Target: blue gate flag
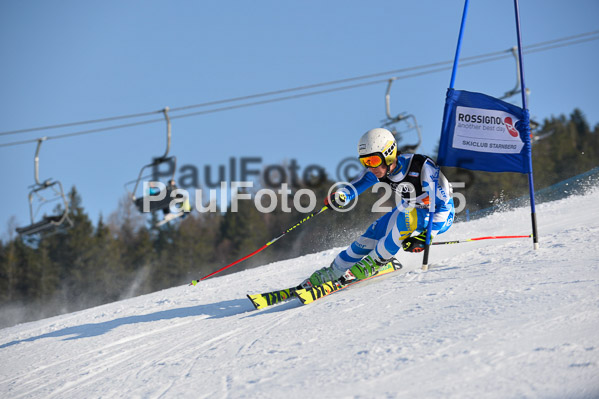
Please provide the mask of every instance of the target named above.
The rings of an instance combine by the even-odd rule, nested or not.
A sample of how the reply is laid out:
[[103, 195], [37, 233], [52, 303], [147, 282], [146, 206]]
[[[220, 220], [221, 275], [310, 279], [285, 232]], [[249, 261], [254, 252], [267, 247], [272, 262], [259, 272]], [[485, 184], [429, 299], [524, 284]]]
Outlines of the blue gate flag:
[[529, 114], [527, 110], [484, 94], [457, 90], [450, 88], [447, 93], [444, 112], [438, 159], [438, 165], [492, 172], [508, 172], [531, 173], [531, 154]]

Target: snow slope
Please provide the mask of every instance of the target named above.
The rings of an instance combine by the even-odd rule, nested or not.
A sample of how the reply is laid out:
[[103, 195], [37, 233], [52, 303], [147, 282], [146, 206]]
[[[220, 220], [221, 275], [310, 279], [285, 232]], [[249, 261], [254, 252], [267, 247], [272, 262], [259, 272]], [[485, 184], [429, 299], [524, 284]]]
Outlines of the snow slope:
[[[599, 398], [599, 204], [599, 190], [591, 193], [537, 206], [541, 248], [533, 252], [531, 240], [495, 240], [434, 247], [430, 258], [435, 267], [424, 273], [419, 270], [420, 255], [399, 254], [407, 272], [386, 276], [353, 287], [303, 307], [296, 300], [256, 312], [244, 295], [296, 284], [314, 269], [330, 263], [336, 249], [208, 280], [195, 287], [183, 286], [115, 303], [0, 330], [0, 398], [122, 398], [357, 397], [464, 398]], [[523, 208], [455, 226], [438, 240], [502, 234], [527, 234], [530, 230], [530, 210]]]

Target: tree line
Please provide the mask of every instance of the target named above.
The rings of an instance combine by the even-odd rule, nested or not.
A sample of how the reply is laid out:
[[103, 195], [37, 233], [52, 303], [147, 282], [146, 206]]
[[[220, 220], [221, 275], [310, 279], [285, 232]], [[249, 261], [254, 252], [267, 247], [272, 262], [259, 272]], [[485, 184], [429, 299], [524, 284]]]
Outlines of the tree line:
[[[68, 194], [73, 227], [42, 238], [34, 243], [13, 234], [4, 242], [0, 242], [0, 327], [61, 313], [69, 312], [183, 284], [208, 274], [254, 251], [307, 215], [297, 212], [284, 212], [279, 205], [272, 213], [260, 213], [251, 201], [239, 201], [238, 212], [191, 213], [185, 218], [157, 229], [151, 227], [155, 221], [139, 213], [128, 197], [122, 198], [114, 212], [94, 225], [85, 210], [81, 197], [74, 186]], [[591, 169], [599, 164], [599, 124], [592, 131], [581, 111], [577, 109], [568, 116], [554, 117], [545, 121], [535, 134], [533, 149], [533, 165], [536, 190]], [[348, 244], [380, 215], [371, 214], [371, 207], [380, 196], [368, 192], [361, 195], [356, 208], [347, 213], [326, 212], [290, 232], [274, 246], [226, 271], [232, 272]], [[521, 174], [476, 172], [444, 167], [444, 172], [451, 182], [465, 182], [465, 188], [456, 190], [464, 194], [470, 211], [486, 208], [499, 201], [526, 195], [528, 191], [527, 177]], [[328, 181], [313, 189], [319, 202], [323, 199], [333, 182]], [[292, 203], [293, 194], [302, 187], [294, 187], [287, 203]], [[9, 226], [9, 232], [14, 232], [14, 226]], [[315, 269], [326, 265], [314, 264]]]

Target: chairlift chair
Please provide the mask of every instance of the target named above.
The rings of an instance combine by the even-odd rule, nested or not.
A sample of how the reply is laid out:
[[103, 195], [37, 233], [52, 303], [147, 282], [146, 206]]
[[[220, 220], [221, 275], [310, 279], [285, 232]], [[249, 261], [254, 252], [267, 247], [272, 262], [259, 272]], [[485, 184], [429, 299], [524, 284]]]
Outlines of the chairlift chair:
[[[152, 162], [142, 167], [136, 180], [133, 190], [130, 194], [132, 200], [139, 211], [144, 213], [144, 203], [146, 199], [149, 206], [145, 211], [152, 213], [162, 210], [165, 214], [169, 214], [169, 207], [173, 198], [171, 196], [172, 192], [177, 189], [175, 182], [176, 160], [176, 156], [168, 156], [170, 150], [171, 140], [171, 123], [168, 113], [169, 109], [167, 106], [163, 111], [167, 124], [167, 143], [165, 152], [161, 157], [154, 158]], [[162, 164], [174, 162], [172, 176], [165, 186], [165, 194], [162, 200], [157, 200], [153, 198], [162, 195], [162, 190], [156, 193], [150, 192], [142, 192], [141, 196], [137, 196], [136, 194], [141, 182], [145, 179], [144, 172], [147, 168], [153, 168]]]
[[[517, 49], [518, 50], [517, 46], [515, 46], [510, 49], [515, 60], [516, 66], [516, 72], [517, 80], [514, 88], [507, 92], [501, 97], [499, 97], [500, 100], [504, 100], [513, 96], [521, 93], [521, 83], [520, 66]], [[540, 137], [534, 136], [536, 132], [540, 125], [539, 123], [532, 119], [530, 119], [531, 139], [533, 144], [538, 141], [552, 134], [551, 133], [544, 135]], [[530, 104], [529, 98], [530, 96], [530, 88], [526, 87], [525, 92], [526, 99], [527, 104]]]
[[[391, 116], [390, 105], [390, 92], [392, 84], [398, 78], [394, 77], [389, 79], [385, 96], [386, 113], [387, 119], [382, 121], [382, 127], [388, 128], [395, 137], [398, 143], [402, 140], [403, 135], [415, 130], [417, 134], [417, 142], [414, 144], [408, 144], [398, 147], [398, 151], [405, 153], [415, 153], [421, 144], [422, 140], [422, 136], [421, 131], [415, 116], [413, 114], [401, 113], [395, 116]], [[397, 129], [397, 128], [402, 122], [405, 126], [402, 131]]]
[[[176, 159], [175, 155], [170, 157], [165, 157], [155, 158], [151, 163], [144, 166], [141, 169], [135, 184], [131, 197], [135, 205], [140, 212], [144, 213], [144, 200], [152, 198], [152, 200], [148, 201], [149, 207], [146, 211], [153, 213], [162, 210], [167, 210], [172, 199], [170, 194], [178, 188], [174, 183], [176, 164]], [[165, 195], [163, 199], [159, 201], [153, 198], [161, 195], [161, 192], [153, 193], [149, 192], [145, 192], [140, 196], [136, 196], [135, 194], [143, 179], [144, 172], [147, 168], [156, 167], [162, 164], [174, 162], [173, 174], [171, 179], [165, 186]]]
[[520, 93], [521, 93], [520, 65], [519, 62], [517, 49], [519, 49], [515, 46], [511, 48], [512, 55], [514, 56], [516, 65], [516, 71], [517, 81], [513, 89], [512, 89], [508, 91], [501, 97], [499, 97], [500, 101], [511, 97]]
[[[46, 137], [38, 139], [34, 160], [34, 170], [35, 184], [30, 186], [31, 190], [28, 195], [29, 203], [31, 224], [24, 227], [17, 227], [15, 231], [22, 236], [32, 236], [36, 234], [56, 232], [61, 228], [72, 227], [73, 224], [68, 215], [69, 211], [69, 204], [65, 195], [62, 184], [57, 180], [46, 179], [43, 183], [39, 179], [39, 154], [42, 142], [48, 138]], [[60, 199], [63, 205], [62, 213], [48, 216], [45, 213], [41, 218], [37, 218], [38, 213], [42, 210], [42, 206]], [[51, 197], [47, 198], [42, 194], [47, 192], [51, 193]], [[33, 205], [37, 202], [37, 206]]]

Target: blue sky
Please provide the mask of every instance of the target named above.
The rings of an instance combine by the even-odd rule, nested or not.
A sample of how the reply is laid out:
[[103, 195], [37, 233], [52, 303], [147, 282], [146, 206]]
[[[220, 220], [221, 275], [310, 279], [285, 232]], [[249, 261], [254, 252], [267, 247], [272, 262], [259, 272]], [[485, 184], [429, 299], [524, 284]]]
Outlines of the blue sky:
[[[212, 1], [62, 1], [0, 2], [0, 50], [3, 62], [0, 77], [0, 132], [160, 110], [166, 106], [178, 107], [388, 71], [453, 59], [464, 1], [374, 1]], [[231, 157], [262, 157], [261, 167], [296, 159], [300, 174], [308, 164], [321, 164], [334, 179], [336, 165], [344, 158], [355, 155], [357, 140], [364, 131], [380, 125], [385, 116], [384, 102], [385, 82], [359, 88], [172, 120], [172, 154], [177, 156], [179, 166], [192, 165], [199, 169], [202, 183], [204, 165], [227, 165]], [[165, 152], [165, 123], [156, 123], [45, 142], [40, 153], [40, 177], [59, 179], [67, 189], [75, 185], [81, 194], [84, 207], [94, 221], [116, 210], [126, 182], [136, 178], [142, 166]], [[529, 108], [534, 119], [541, 120], [580, 108], [593, 126], [599, 122], [598, 40], [524, 55], [525, 84], [531, 89]], [[521, 0], [523, 46], [599, 29], [597, 1]], [[391, 92], [392, 113], [406, 112], [416, 115], [425, 140], [418, 152], [432, 153], [438, 141], [444, 98], [450, 77], [450, 70], [396, 81]], [[471, 1], [462, 50], [463, 57], [504, 50], [516, 45], [513, 1]], [[6, 186], [0, 199], [0, 231], [6, 240], [8, 220], [14, 215], [18, 226], [29, 224], [27, 192], [33, 181], [34, 143], [0, 148], [0, 178]], [[514, 59], [509, 58], [459, 69], [455, 87], [500, 96], [516, 84]], [[83, 126], [0, 136], [0, 144], [86, 130], [97, 126]], [[521, 104], [518, 96], [509, 100]]]

